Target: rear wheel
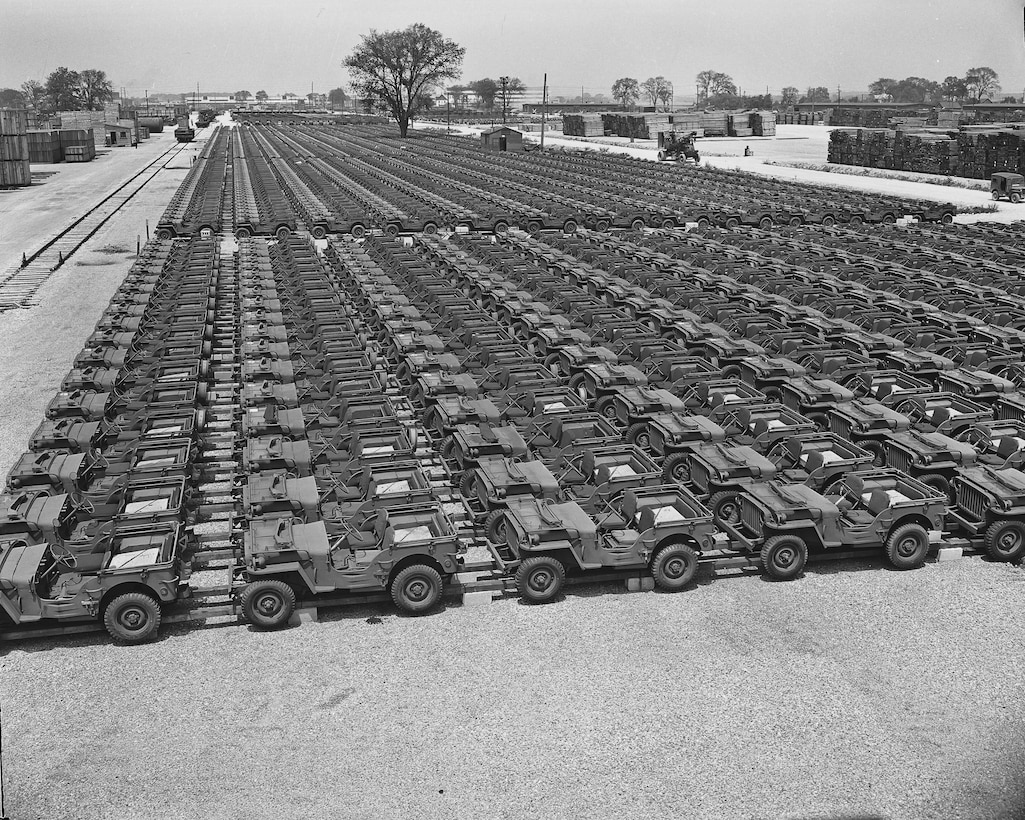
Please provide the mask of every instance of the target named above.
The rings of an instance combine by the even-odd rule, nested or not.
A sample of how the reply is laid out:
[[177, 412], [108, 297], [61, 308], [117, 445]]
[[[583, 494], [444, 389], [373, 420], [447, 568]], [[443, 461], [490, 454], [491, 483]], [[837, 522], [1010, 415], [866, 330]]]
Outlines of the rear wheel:
[[503, 234], [509, 231], [509, 223], [503, 220], [498, 220], [500, 221], [496, 222], [493, 228], [493, 232], [497, 234]]
[[662, 475], [663, 479], [686, 484], [690, 479], [690, 469], [689, 454], [681, 452], [677, 452], [667, 457], [664, 462]]
[[790, 227], [798, 227], [802, 225], [802, 218], [798, 216], [794, 216], [790, 218], [788, 223]]
[[635, 218], [631, 223], [631, 229], [636, 232], [641, 232], [645, 229], [646, 225], [644, 220], [640, 218]]
[[827, 215], [822, 218], [821, 224], [827, 227], [835, 225], [836, 221], [832, 215]]
[[255, 626], [263, 628], [278, 628], [286, 624], [295, 609], [295, 592], [287, 583], [276, 579], [253, 581], [244, 587], [241, 596], [242, 609], [248, 621]]
[[702, 229], [710, 227], [710, 220], [706, 217], [700, 217], [697, 221], [697, 226]]
[[1000, 198], [1000, 194], [998, 191], [994, 190], [992, 191], [991, 192], [991, 196], [994, 201], [998, 201]]
[[433, 235], [438, 233], [438, 225], [432, 222], [429, 222], [424, 225], [422, 230], [423, 234], [428, 235]]
[[773, 536], [766, 540], [760, 552], [760, 557], [763, 567], [768, 575], [778, 580], [793, 580], [801, 574], [807, 562], [808, 550], [806, 543], [799, 536], [786, 534]]
[[475, 475], [473, 469], [467, 469], [461, 476], [459, 484], [459, 492], [465, 497], [470, 497], [474, 494], [475, 484]]
[[359, 224], [351, 226], [350, 233], [353, 238], [360, 239], [366, 236], [366, 228], [362, 225]]
[[734, 525], [740, 522], [740, 510], [738, 502], [739, 492], [732, 490], [716, 492], [709, 501], [709, 507], [716, 523]]
[[526, 599], [535, 603], [547, 603], [554, 599], [559, 593], [565, 581], [565, 569], [560, 560], [550, 556], [534, 556], [524, 560], [516, 571], [516, 581], [519, 592]]
[[759, 222], [759, 227], [763, 230], [768, 230], [772, 228], [773, 224], [773, 220], [769, 217], [766, 216], [761, 218]]
[[986, 551], [993, 560], [1004, 562], [1019, 562], [1025, 555], [1025, 522], [1010, 519], [996, 521], [987, 528], [984, 539]]
[[694, 549], [686, 544], [672, 544], [659, 549], [652, 561], [651, 570], [655, 583], [659, 588], [669, 591], [677, 591], [682, 589], [693, 580], [698, 568], [698, 556]]
[[385, 234], [391, 238], [395, 238], [399, 236], [400, 230], [400, 226], [396, 224], [388, 224], [385, 229]]
[[859, 226], [863, 224], [864, 220], [862, 216], [858, 215], [855, 215], [850, 218], [849, 225], [854, 226]]
[[671, 217], [667, 217], [662, 221], [661, 228], [669, 230], [676, 227], [676, 222], [675, 218]]
[[945, 212], [940, 219], [941, 224], [952, 224], [954, 219], [953, 213]]
[[904, 570], [917, 568], [923, 565], [928, 553], [929, 543], [928, 532], [918, 524], [906, 524], [895, 529], [890, 535], [886, 543], [886, 554], [892, 565], [898, 569]]
[[156, 235], [156, 239], [161, 240], [169, 240], [173, 238], [173, 233], [168, 229], [161, 228], [157, 230]]
[[659, 161], [665, 161], [667, 157], [666, 152], [663, 150], [659, 150], [657, 155]]
[[629, 427], [625, 435], [625, 440], [629, 443], [634, 444], [644, 450], [650, 449], [650, 432], [648, 423], [643, 422], [633, 424]]
[[882, 222], [885, 224], [893, 224], [896, 222], [896, 218], [894, 214], [888, 213], [883, 216]]
[[596, 223], [594, 229], [598, 232], [604, 232], [609, 230], [610, 224], [607, 219], [599, 219]]
[[237, 239], [249, 239], [252, 235], [251, 230], [245, 227], [243, 227], [236, 229], [235, 234]]
[[527, 228], [529, 233], [537, 233], [541, 231], [543, 226], [541, 222], [536, 220], [532, 220], [528, 222]]
[[147, 594], [140, 592], [127, 592], [113, 599], [106, 607], [103, 617], [104, 626], [115, 641], [128, 644], [140, 643], [149, 640], [155, 636], [160, 626], [161, 614], [159, 603]]
[[569, 234], [575, 233], [578, 229], [578, 223], [574, 219], [569, 219], [564, 222], [562, 229], [564, 233]]
[[289, 228], [285, 226], [281, 226], [277, 228], [275, 233], [276, 237], [279, 241], [283, 242], [288, 240], [291, 234], [291, 232]]
[[735, 217], [728, 217], [725, 222], [725, 229], [733, 230], [737, 229], [740, 225], [740, 220]]
[[1010, 201], [1016, 204], [1021, 202], [1022, 198], [1021, 194], [1015, 192], [1010, 195]]
[[393, 601], [398, 608], [410, 614], [421, 614], [435, 607], [442, 597], [443, 581], [441, 575], [432, 567], [421, 564], [414, 564], [404, 568], [396, 575], [391, 584], [390, 592]]
[[326, 238], [327, 232], [323, 226], [318, 225], [313, 227], [311, 234], [314, 238], [319, 240]]

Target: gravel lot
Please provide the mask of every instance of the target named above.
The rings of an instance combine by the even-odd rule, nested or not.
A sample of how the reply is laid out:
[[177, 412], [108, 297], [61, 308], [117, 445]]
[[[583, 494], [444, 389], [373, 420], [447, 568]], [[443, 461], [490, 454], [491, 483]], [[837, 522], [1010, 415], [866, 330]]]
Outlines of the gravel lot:
[[[424, 619], [402, 617], [385, 608], [327, 611], [321, 622], [274, 633], [258, 633], [245, 626], [166, 627], [154, 645], [119, 649], [100, 636], [0, 647], [0, 703], [3, 707], [7, 810], [12, 820], [35, 818], [586, 818], [766, 818], [770, 817], [1025, 818], [1025, 677], [1025, 570], [971, 558], [900, 574], [875, 561], [816, 565], [796, 583], [772, 583], [752, 574], [706, 580], [681, 595], [623, 594], [612, 586], [580, 587], [552, 606], [534, 608], [509, 599], [483, 608], [451, 607]], [[0, 472], [9, 469], [131, 260], [127, 252], [146, 217], [154, 223], [176, 182], [170, 174], [160, 188], [140, 197], [91, 242], [91, 249], [52, 277], [39, 308], [0, 315]]]
[[140, 818], [771, 817], [1015, 818], [1023, 816], [1022, 754], [1025, 750], [1022, 661], [1025, 656], [1025, 573], [1020, 569], [968, 558], [900, 574], [876, 562], [819, 565], [796, 583], [770, 583], [757, 576], [714, 579], [682, 594], [616, 594], [618, 587], [587, 586], [551, 606], [531, 607], [508, 599], [483, 608], [452, 607], [424, 619], [401, 617], [384, 608], [327, 611], [323, 621], [272, 634], [241, 627], [165, 628], [159, 643], [118, 649], [99, 637], [19, 645], [0, 656], [10, 817]]

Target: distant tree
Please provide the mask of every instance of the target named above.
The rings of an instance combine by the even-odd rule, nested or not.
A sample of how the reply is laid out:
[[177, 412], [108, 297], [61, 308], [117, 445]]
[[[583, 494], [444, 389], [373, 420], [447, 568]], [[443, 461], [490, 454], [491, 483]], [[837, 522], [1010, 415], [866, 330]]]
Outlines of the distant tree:
[[656, 107], [659, 102], [672, 97], [671, 83], [664, 76], [660, 75], [656, 77], [651, 77], [640, 84], [640, 88], [649, 100], [652, 106]]
[[37, 111], [47, 109], [46, 89], [41, 83], [35, 80], [28, 80], [21, 84], [21, 91], [27, 105]]
[[709, 105], [711, 97], [737, 95], [737, 88], [733, 80], [729, 75], [712, 70], [705, 70], [696, 75], [696, 80], [698, 92], [698, 101]]
[[469, 96], [472, 91], [469, 85], [455, 84], [450, 86], [446, 89], [446, 93], [456, 107], [468, 107], [469, 103]]
[[895, 86], [897, 85], [897, 81], [891, 78], [879, 78], [868, 86], [868, 92], [874, 96], [893, 96]]
[[84, 106], [88, 110], [101, 109], [104, 103], [114, 100], [115, 96], [113, 86], [104, 71], [95, 69], [86, 69], [79, 72], [80, 88], [80, 97]]
[[344, 107], [349, 99], [349, 97], [344, 88], [339, 87], [329, 90], [327, 97], [330, 104], [337, 107]]
[[1013, 96], [1006, 96], [1000, 101], [1006, 103], [1018, 103], [1022, 100]]
[[950, 101], [955, 102], [963, 101], [968, 96], [969, 92], [967, 85], [964, 79], [952, 75], [946, 77], [941, 85], [941, 90], [943, 98]]
[[920, 77], [909, 77], [895, 83], [890, 92], [895, 102], [906, 103], [921, 103], [930, 102], [939, 98], [941, 91], [940, 83]]
[[0, 107], [17, 108], [26, 108], [26, 103], [25, 95], [20, 90], [9, 88], [0, 89]]
[[787, 86], [782, 89], [781, 105], [785, 107], [793, 106], [798, 101], [799, 95], [799, 88], [792, 86]]
[[280, 95], [282, 100], [292, 99], [297, 97], [297, 95], [291, 92], [285, 92]]
[[255, 95], [255, 99], [260, 102], [265, 101], [269, 99], [268, 93], [264, 90], [259, 90]]
[[640, 94], [639, 83], [635, 78], [625, 77], [615, 81], [611, 90], [613, 98], [625, 109], [635, 104], [639, 98]]
[[983, 66], [969, 69], [964, 78], [970, 98], [977, 102], [985, 98], [990, 98], [998, 94], [1001, 89], [998, 75], [992, 68]]
[[499, 90], [499, 84], [494, 80], [490, 78], [484, 78], [482, 79], [473, 81], [469, 84], [469, 88], [476, 97], [479, 105], [489, 112], [494, 111], [495, 99]]
[[668, 111], [670, 108], [673, 100], [674, 92], [674, 87], [671, 81], [665, 80], [662, 86], [659, 90], [658, 97], [659, 101], [662, 102], [664, 110]]
[[373, 29], [346, 59], [344, 65], [349, 69], [353, 87], [359, 93], [383, 100], [391, 114], [395, 117], [402, 138], [407, 134], [411, 112], [415, 113], [417, 101], [431, 94], [443, 81], [458, 78], [466, 49], [438, 32], [418, 22], [402, 30], [379, 33]]
[[53, 111], [69, 111], [80, 110], [82, 107], [80, 74], [63, 66], [56, 69], [48, 75], [45, 85], [46, 95]]
[[235, 92], [232, 96], [236, 102], [243, 102], [247, 100], [252, 97], [251, 92], [245, 90]]
[[806, 95], [801, 100], [801, 102], [816, 103], [827, 103], [831, 101], [830, 93], [827, 87], [808, 87]]

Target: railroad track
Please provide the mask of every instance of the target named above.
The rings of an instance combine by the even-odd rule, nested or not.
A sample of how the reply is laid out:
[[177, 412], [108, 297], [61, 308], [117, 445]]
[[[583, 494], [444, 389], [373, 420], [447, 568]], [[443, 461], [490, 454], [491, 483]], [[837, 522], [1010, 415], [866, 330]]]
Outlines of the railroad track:
[[0, 311], [29, 307], [37, 303], [35, 297], [40, 287], [115, 215], [120, 211], [183, 150], [185, 144], [175, 144], [149, 163], [66, 227], [30, 256], [26, 257], [24, 264], [16, 264], [0, 275]]

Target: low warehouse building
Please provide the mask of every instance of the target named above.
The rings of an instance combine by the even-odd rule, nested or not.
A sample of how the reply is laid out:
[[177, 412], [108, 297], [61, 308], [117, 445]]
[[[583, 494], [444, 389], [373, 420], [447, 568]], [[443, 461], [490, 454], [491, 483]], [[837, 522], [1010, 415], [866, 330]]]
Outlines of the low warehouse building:
[[523, 151], [523, 133], [517, 130], [504, 126], [481, 133], [483, 150], [496, 151]]

